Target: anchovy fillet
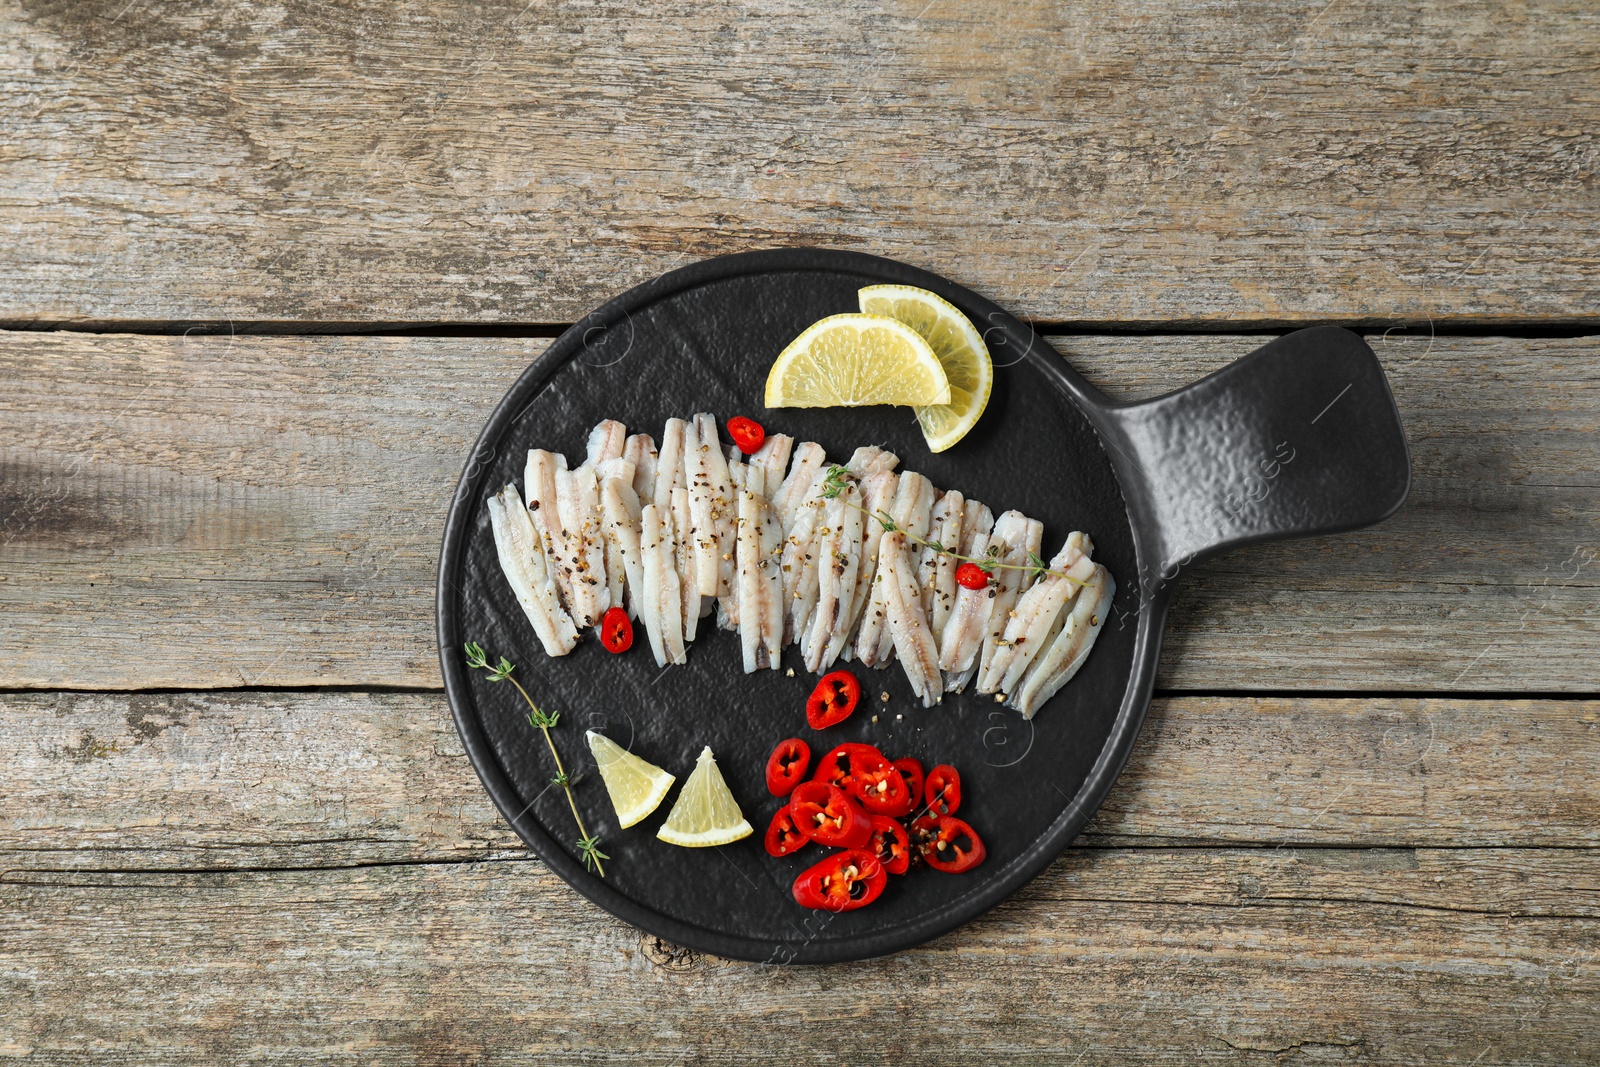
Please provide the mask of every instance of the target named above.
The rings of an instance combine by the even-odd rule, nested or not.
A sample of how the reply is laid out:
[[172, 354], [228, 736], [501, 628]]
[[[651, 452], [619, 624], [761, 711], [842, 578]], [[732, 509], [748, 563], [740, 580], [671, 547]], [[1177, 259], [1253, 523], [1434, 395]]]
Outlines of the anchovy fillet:
[[850, 616], [862, 554], [863, 532], [862, 497], [857, 485], [849, 483], [836, 498], [825, 501], [817, 543], [818, 599], [801, 650], [808, 670], [819, 673], [828, 670], [848, 634], [852, 621]]
[[675, 487], [670, 493], [670, 509], [674, 526], [676, 565], [680, 592], [684, 640], [691, 643], [695, 638], [701, 613], [701, 595], [698, 591], [697, 573], [697, 555], [694, 549], [693, 527], [687, 489]]
[[653, 502], [660, 508], [671, 508], [671, 489], [686, 487], [685, 475], [684, 454], [687, 425], [682, 419], [672, 418], [666, 421], [658, 457], [653, 490]]
[[[909, 549], [903, 538], [890, 542], [886, 534], [879, 541], [875, 575], [857, 632], [855, 655], [865, 666], [879, 667], [887, 663], [894, 650], [892, 636], [889, 630], [883, 578], [886, 554], [892, 551], [909, 555]], [[920, 474], [907, 471], [898, 475], [893, 502], [887, 510], [895, 529], [923, 538], [927, 534], [934, 490], [930, 482]]]
[[1048, 562], [1051, 571], [1022, 593], [1008, 619], [995, 654], [980, 672], [978, 690], [982, 693], [1008, 693], [1020, 682], [1027, 669], [1047, 645], [1060, 616], [1086, 579], [1094, 573], [1089, 554], [1093, 547], [1084, 533], [1076, 531], [1069, 535], [1061, 550]]
[[779, 486], [789, 463], [794, 441], [790, 436], [782, 434], [768, 434], [760, 447], [748, 457], [749, 467], [760, 467], [763, 472], [763, 483], [768, 487], [763, 494], [768, 494]]
[[641, 612], [658, 666], [686, 663], [686, 644], [683, 630], [682, 599], [675, 558], [676, 540], [671, 511], [647, 504], [641, 510], [641, 548], [645, 594], [641, 603]]
[[879, 471], [864, 478], [860, 485], [862, 505], [866, 512], [863, 518], [860, 559], [846, 627], [835, 632], [824, 655], [825, 661], [831, 663], [839, 658], [854, 659], [856, 642], [864, 611], [870, 599], [883, 529], [879, 516], [889, 514], [899, 476], [890, 471]]
[[913, 689], [926, 708], [939, 703], [943, 696], [942, 680], [937, 665], [938, 653], [918, 596], [915, 577], [911, 569], [904, 532], [894, 531], [885, 534], [880, 548], [884, 599], [889, 631], [896, 654]]
[[603, 420], [593, 428], [587, 442], [587, 465], [597, 469], [604, 461], [620, 458], [624, 455], [627, 437], [626, 430], [623, 424], [614, 420]]
[[1053, 640], [1049, 648], [1035, 663], [1019, 687], [1011, 693], [1006, 703], [1029, 719], [1076, 674], [1087, 657], [1110, 611], [1116, 584], [1105, 567], [1096, 564], [1094, 574], [1080, 591], [1063, 627]]
[[766, 473], [763, 467], [751, 466], [745, 472], [746, 484], [739, 497], [736, 548], [739, 607], [739, 627], [745, 672], [749, 673], [765, 668], [777, 669], [780, 664], [783, 628], [783, 590], [778, 559], [781, 548], [781, 533], [770, 505], [765, 498]]
[[568, 607], [579, 627], [597, 626], [609, 603], [609, 588], [606, 582], [603, 545], [600, 534], [601, 521], [598, 486], [594, 469], [586, 465], [571, 471], [558, 470], [555, 475], [557, 510], [565, 539], [561, 567], [568, 574], [570, 599]]
[[578, 638], [578, 630], [560, 603], [556, 587], [550, 576], [539, 533], [515, 487], [509, 484], [487, 502], [499, 563], [517, 599], [548, 656], [561, 656], [571, 651]]
[[572, 601], [570, 574], [563, 566], [563, 559], [569, 554], [557, 504], [556, 479], [557, 472], [566, 470], [566, 457], [544, 450], [529, 450], [524, 479], [527, 506], [545, 552], [548, 569], [555, 582], [563, 604], [570, 608]]
[[693, 419], [697, 441], [691, 464], [691, 501], [696, 504], [697, 544], [700, 554], [697, 559], [697, 577], [702, 595], [719, 597], [731, 594], [734, 571], [734, 501], [727, 460], [719, 446], [716, 422], [712, 415], [700, 412]]
[[643, 571], [641, 549], [641, 507], [632, 483], [629, 460], [615, 461], [619, 469], [602, 480], [601, 499], [607, 560], [607, 573], [614, 605], [624, 604], [631, 616], [638, 617], [639, 603], [644, 594]]
[[658, 456], [653, 438], [646, 434], [635, 434], [628, 438], [625, 446], [624, 457], [634, 463], [635, 472], [633, 482], [633, 488], [637, 497], [642, 504], [654, 501], [654, 490]]
[[918, 588], [923, 610], [937, 643], [953, 610], [957, 588], [955, 572], [959, 562], [951, 553], [961, 551], [965, 504], [964, 496], [958, 490], [949, 490], [939, 497], [931, 513], [929, 539], [931, 543], [923, 551], [917, 570]]
[[782, 527], [787, 532], [794, 522], [796, 514], [818, 473], [826, 461], [826, 454], [823, 447], [813, 442], [802, 442], [793, 447], [791, 462], [787, 476], [774, 489], [769, 477], [769, 495]]

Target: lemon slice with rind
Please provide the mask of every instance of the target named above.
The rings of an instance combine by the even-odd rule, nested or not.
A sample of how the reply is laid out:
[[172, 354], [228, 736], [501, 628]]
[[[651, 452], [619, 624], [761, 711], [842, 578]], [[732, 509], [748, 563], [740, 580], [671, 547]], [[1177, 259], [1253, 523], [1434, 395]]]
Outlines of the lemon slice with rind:
[[875, 285], [857, 291], [861, 312], [892, 317], [916, 330], [926, 340], [939, 359], [950, 386], [949, 402], [917, 407], [916, 413], [931, 452], [942, 452], [963, 438], [979, 420], [992, 393], [993, 364], [981, 334], [956, 307], [930, 291], [905, 285]]
[[897, 319], [885, 315], [845, 314], [827, 317], [811, 325], [783, 350], [772, 365], [765, 387], [765, 405], [770, 408], [888, 405], [936, 405], [950, 402], [950, 388], [940, 360], [920, 333]]
[[707, 746], [703, 750], [657, 836], [668, 843], [688, 847], [706, 847], [727, 844], [751, 835], [754, 829], [744, 818], [715, 761], [711, 748]]
[[656, 810], [676, 780], [674, 776], [623, 748], [603, 735], [591, 730], [585, 734], [590, 750], [614, 807], [621, 828], [627, 828], [637, 823]]

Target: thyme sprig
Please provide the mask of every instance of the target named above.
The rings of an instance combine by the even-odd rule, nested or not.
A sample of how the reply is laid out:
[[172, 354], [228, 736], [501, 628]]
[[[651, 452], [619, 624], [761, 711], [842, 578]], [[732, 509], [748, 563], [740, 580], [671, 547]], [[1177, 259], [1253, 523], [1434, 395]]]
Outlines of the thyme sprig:
[[846, 467], [835, 465], [828, 469], [820, 494], [823, 499], [837, 499], [880, 524], [884, 532], [901, 532], [907, 540], [959, 561], [972, 563], [991, 575], [998, 569], [1021, 570], [1035, 578], [1049, 575], [1061, 578], [1080, 586], [1088, 584], [1063, 572], [1050, 569], [1046, 561], [1033, 552], [1028, 553], [1028, 564], [1009, 564], [1001, 562], [993, 553], [980, 557], [966, 555], [935, 540], [926, 539], [902, 527], [887, 512], [873, 511], [840, 497], [850, 481], [850, 474]]
[[548, 712], [535, 705], [527, 691], [513, 676], [515, 665], [502, 655], [494, 665], [490, 665], [484, 649], [476, 643], [470, 641], [464, 645], [468, 668], [485, 670], [491, 682], [510, 681], [530, 708], [529, 723], [541, 731], [554, 759], [557, 772], [550, 782], [563, 788], [574, 817], [580, 836], [576, 844], [587, 869], [595, 870], [601, 877], [606, 876], [601, 861], [611, 857], [599, 850], [600, 836], [589, 834], [579, 813], [571, 787], [571, 781], [550, 734], [550, 729], [558, 724], [560, 716], [559, 712]]

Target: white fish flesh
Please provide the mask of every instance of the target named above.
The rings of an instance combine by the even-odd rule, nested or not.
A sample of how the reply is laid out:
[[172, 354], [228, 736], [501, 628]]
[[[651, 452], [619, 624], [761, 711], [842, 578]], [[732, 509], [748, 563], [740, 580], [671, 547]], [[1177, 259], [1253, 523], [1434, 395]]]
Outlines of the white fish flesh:
[[783, 619], [783, 591], [778, 558], [782, 543], [777, 521], [765, 496], [765, 470], [759, 466], [746, 469], [746, 485], [739, 498], [736, 544], [740, 636], [745, 673], [779, 667], [782, 647]]
[[852, 625], [851, 611], [862, 554], [863, 530], [862, 497], [858, 486], [850, 483], [836, 498], [825, 501], [817, 541], [818, 597], [802, 647], [802, 654], [808, 670], [819, 673], [827, 670], [837, 655]]
[[672, 417], [665, 424], [656, 467], [653, 501], [660, 508], [671, 508], [671, 489], [686, 487], [684, 459], [685, 439], [688, 428], [684, 420]]
[[789, 463], [794, 440], [786, 434], [768, 434], [763, 443], [748, 459], [748, 466], [762, 468], [765, 488], [763, 494], [768, 495], [780, 485]]
[[1096, 564], [1093, 575], [1080, 591], [1064, 625], [1044, 654], [1037, 659], [1020, 686], [1010, 694], [1007, 703], [1029, 719], [1076, 674], [1084, 662], [1107, 618], [1115, 592], [1115, 583], [1106, 568]]
[[690, 543], [694, 556], [694, 570], [697, 591], [701, 596], [716, 597], [720, 593], [718, 558], [718, 546], [715, 517], [715, 489], [708, 462], [713, 452], [720, 460], [721, 454], [716, 445], [714, 426], [709, 441], [702, 436], [705, 428], [699, 416], [694, 416], [684, 431], [684, 468], [690, 519]]
[[[1013, 550], [1007, 552], [1000, 562], [1008, 565], [995, 569], [993, 586], [995, 593], [984, 629], [980, 652], [977, 661], [977, 672], [981, 677], [999, 650], [999, 644], [1018, 598], [1033, 582], [1033, 574], [1027, 570], [1030, 558], [1038, 556], [1042, 548], [1043, 524], [1037, 520], [1024, 517], [1022, 530]], [[970, 678], [962, 682], [963, 687]]]
[[671, 512], [651, 504], [641, 508], [641, 547], [644, 594], [640, 600], [640, 617], [644, 624], [658, 666], [687, 662], [682, 620], [682, 601], [675, 559], [675, 534]]
[[827, 468], [819, 466], [799, 505], [794, 509], [790, 523], [784, 527], [785, 533], [781, 564], [785, 593], [785, 644], [799, 638], [814, 606], [817, 592], [817, 572], [815, 538], [824, 502], [821, 495], [828, 480]]
[[716, 422], [712, 415], [700, 412], [694, 419], [697, 441], [697, 477], [703, 477], [708, 498], [705, 532], [700, 535], [702, 546], [709, 539], [709, 558], [703, 553], [696, 564], [702, 596], [731, 596], [734, 574], [735, 504], [727, 461], [719, 446]]
[[[619, 471], [604, 478], [601, 487], [603, 527], [606, 549], [608, 582], [611, 589], [612, 603], [624, 605], [631, 616], [637, 617], [644, 588], [641, 548], [641, 507], [630, 477], [626, 477]], [[621, 468], [632, 467], [628, 460], [613, 461]]]
[[[969, 498], [966, 502], [966, 514], [962, 518], [962, 554], [980, 561], [989, 548], [989, 535], [994, 533], [995, 517], [987, 505]], [[953, 602], [944, 624], [933, 631], [933, 640], [939, 641], [939, 661], [944, 661], [944, 633], [950, 629], [950, 620], [955, 618], [955, 606]], [[962, 585], [959, 581], [955, 586], [955, 595], [962, 596]]]
[[675, 534], [674, 548], [681, 601], [682, 623], [685, 642], [692, 642], [697, 634], [702, 600], [698, 587], [696, 570], [697, 556], [694, 547], [693, 526], [687, 489], [675, 487], [670, 493], [671, 511]]
[[633, 486], [636, 495], [642, 505], [654, 501], [654, 490], [658, 456], [653, 438], [646, 434], [631, 435], [627, 440], [623, 457], [634, 463], [635, 472]]
[[573, 621], [560, 604], [557, 588], [549, 574], [546, 554], [537, 529], [515, 486], [509, 485], [487, 501], [499, 564], [547, 655], [560, 656], [567, 654], [576, 644], [579, 634]]
[[[954, 605], [940, 637], [940, 666], [945, 675], [946, 691], [958, 691], [964, 688], [974, 670], [996, 594], [995, 584], [999, 571], [993, 571], [986, 587], [973, 589], [958, 586]], [[972, 528], [964, 544], [963, 554], [976, 559], [992, 558], [998, 561], [1020, 557], [1023, 550], [1019, 547], [1026, 529], [1027, 518], [1018, 511], [1005, 512], [999, 521], [994, 521], [988, 508], [969, 500], [967, 512], [974, 513]]]
[[888, 514], [892, 505], [899, 476], [890, 471], [879, 471], [863, 479], [860, 486], [862, 505], [867, 514], [863, 515], [860, 561], [848, 616], [849, 622], [842, 632], [836, 630], [824, 655], [824, 661], [831, 663], [842, 657], [853, 660], [863, 613], [870, 599], [883, 529], [879, 516]]
[[1031, 663], [1046, 647], [1065, 609], [1095, 569], [1089, 555], [1093, 546], [1083, 532], [1075, 531], [1068, 536], [1062, 548], [1049, 562], [1050, 573], [1041, 577], [1019, 597], [1008, 619], [996, 653], [979, 674], [978, 691], [982, 693], [1008, 693], [1019, 684]]
[[787, 532], [793, 524], [797, 512], [818, 473], [826, 462], [826, 453], [821, 446], [813, 442], [803, 442], [793, 447], [791, 464], [787, 475], [774, 490], [769, 476], [769, 495], [783, 529]]
[[953, 610], [957, 588], [955, 571], [960, 561], [950, 554], [962, 550], [962, 528], [965, 516], [966, 502], [963, 493], [951, 489], [940, 496], [931, 512], [929, 540], [931, 544], [925, 547], [919, 561], [917, 574], [919, 594], [925, 616], [937, 643]]
[[[892, 636], [889, 630], [882, 575], [891, 543], [885, 534], [879, 541], [875, 578], [857, 630], [855, 655], [865, 666], [878, 667], [887, 663], [894, 649]], [[931, 483], [919, 473], [907, 471], [898, 475], [893, 503], [888, 508], [889, 517], [898, 530], [923, 538], [927, 535], [935, 490]], [[894, 540], [892, 551], [907, 554], [907, 570], [912, 568], [908, 547], [903, 538]]]
[[859, 479], [881, 471], [893, 471], [898, 467], [899, 459], [897, 455], [879, 447], [870, 445], [857, 448], [844, 466], [853, 475]]
[[[813, 632], [813, 616], [818, 605], [823, 554], [819, 541], [834, 528], [822, 518], [828, 503], [822, 496], [830, 468], [825, 464], [814, 479], [802, 508], [797, 514], [789, 534], [784, 554], [785, 582], [789, 595], [786, 632], [792, 640], [802, 643], [802, 656], [808, 660], [818, 660], [823, 650], [810, 650], [809, 640]], [[858, 483], [861, 478], [891, 471], [898, 465], [898, 456], [876, 446], [864, 446], [855, 450], [844, 468], [851, 483]], [[859, 494], [853, 498], [860, 505]]]
[[884, 600], [889, 630], [896, 654], [913, 689], [926, 708], [939, 703], [943, 696], [942, 680], [937, 665], [938, 653], [919, 598], [904, 532], [885, 532], [880, 549]]
[[593, 428], [587, 442], [587, 465], [596, 469], [605, 461], [623, 457], [627, 439], [626, 429], [623, 424], [614, 420], [603, 420]]
[[567, 606], [579, 627], [597, 626], [604, 612], [609, 606], [609, 588], [606, 582], [598, 485], [594, 468], [585, 465], [570, 471], [558, 470], [555, 474], [557, 509], [565, 540], [561, 568], [567, 573], [569, 598]]
[[565, 471], [567, 466], [564, 456], [539, 449], [529, 450], [525, 471], [524, 482], [528, 510], [540, 537], [550, 573], [555, 582], [563, 604], [570, 607], [572, 603], [570, 575], [565, 566], [565, 560], [570, 555], [559, 515], [556, 487], [556, 473]]

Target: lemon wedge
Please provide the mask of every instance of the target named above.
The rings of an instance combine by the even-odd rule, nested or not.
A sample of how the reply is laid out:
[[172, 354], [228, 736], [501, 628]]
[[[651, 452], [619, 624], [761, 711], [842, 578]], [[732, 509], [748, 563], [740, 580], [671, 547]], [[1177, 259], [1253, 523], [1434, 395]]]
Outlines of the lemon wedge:
[[931, 452], [941, 452], [953, 446], [969, 432], [981, 416], [992, 392], [993, 378], [992, 361], [981, 334], [957, 308], [939, 296], [924, 289], [902, 285], [874, 285], [858, 290], [859, 309], [864, 313], [891, 317], [911, 327], [927, 341], [939, 360], [950, 387], [949, 401], [916, 407], [916, 414]]
[[765, 404], [768, 408], [892, 405], [937, 405], [950, 403], [950, 387], [939, 359], [925, 338], [913, 328], [890, 316], [866, 314], [842, 314], [825, 318], [811, 325], [783, 350], [772, 365], [765, 387]]
[[706, 746], [657, 836], [668, 843], [688, 847], [705, 847], [727, 844], [753, 834], [753, 829], [743, 816], [715, 761], [711, 748]]
[[631, 753], [603, 735], [591, 730], [585, 734], [590, 750], [614, 807], [621, 828], [627, 828], [637, 823], [656, 810], [675, 781], [675, 776]]

